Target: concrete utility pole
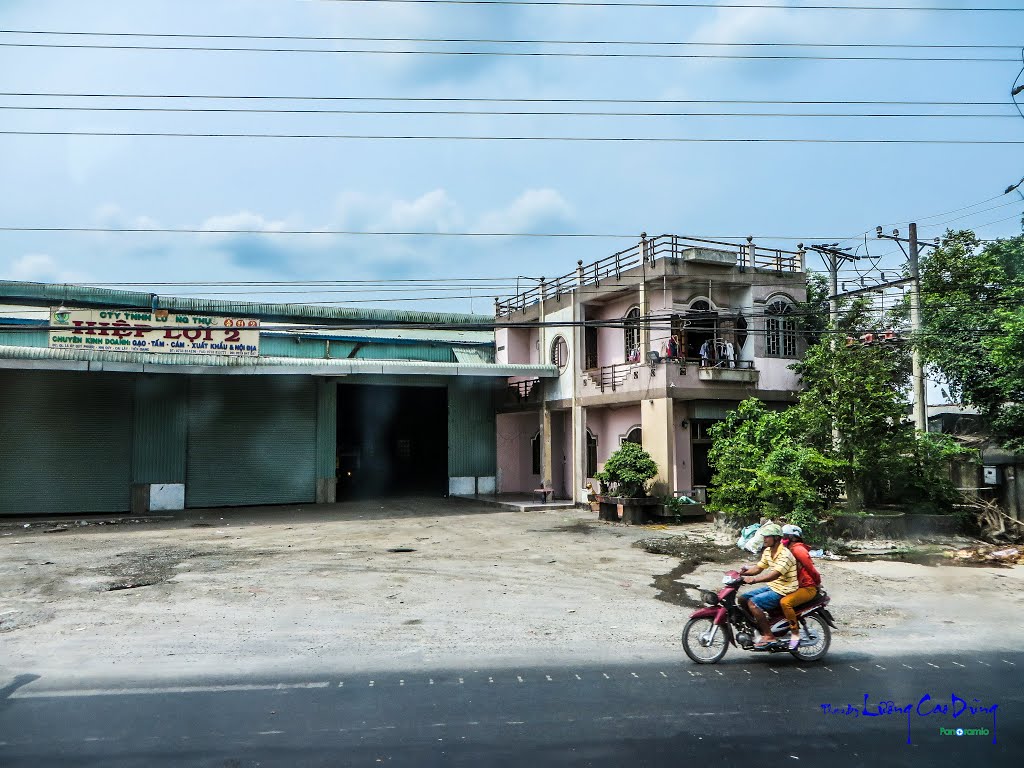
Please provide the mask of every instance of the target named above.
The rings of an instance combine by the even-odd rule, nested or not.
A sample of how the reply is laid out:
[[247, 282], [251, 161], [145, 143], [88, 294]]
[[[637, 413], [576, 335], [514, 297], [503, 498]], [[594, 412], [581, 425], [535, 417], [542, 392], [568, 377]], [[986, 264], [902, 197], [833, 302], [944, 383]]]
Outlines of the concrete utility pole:
[[921, 294], [919, 264], [919, 250], [921, 245], [938, 247], [938, 237], [934, 243], [919, 243], [916, 223], [909, 223], [909, 238], [900, 238], [898, 230], [894, 230], [892, 235], [884, 235], [880, 226], [876, 228], [876, 236], [881, 239], [891, 239], [898, 243], [906, 242], [909, 246], [908, 260], [909, 264], [911, 289], [910, 296], [912, 348], [912, 383], [914, 402], [914, 415], [915, 429], [921, 432], [928, 432], [927, 415], [927, 393], [922, 356], [917, 339], [921, 329]]
[[919, 253], [916, 223], [909, 223], [909, 261], [912, 283], [912, 287], [910, 300], [911, 326], [913, 342], [912, 349], [912, 368], [915, 428], [921, 432], [928, 432], [927, 413], [927, 393], [921, 352], [916, 338], [921, 330], [920, 278], [918, 258]]

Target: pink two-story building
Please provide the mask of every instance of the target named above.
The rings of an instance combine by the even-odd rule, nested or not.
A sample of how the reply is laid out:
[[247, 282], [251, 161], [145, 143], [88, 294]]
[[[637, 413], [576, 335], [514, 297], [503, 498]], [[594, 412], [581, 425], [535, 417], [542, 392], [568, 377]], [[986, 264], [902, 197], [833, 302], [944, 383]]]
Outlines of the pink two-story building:
[[524, 493], [546, 484], [560, 498], [584, 501], [584, 487], [623, 441], [640, 442], [660, 466], [653, 493], [683, 492], [701, 497], [711, 478], [708, 461], [709, 429], [746, 397], [782, 404], [794, 401], [799, 380], [789, 367], [804, 351], [792, 312], [806, 297], [805, 252], [760, 248], [750, 241], [742, 245], [663, 235], [601, 259], [556, 279], [545, 279], [517, 296], [496, 303], [496, 362], [514, 364], [555, 364], [558, 378], [512, 378], [497, 417], [498, 491]]

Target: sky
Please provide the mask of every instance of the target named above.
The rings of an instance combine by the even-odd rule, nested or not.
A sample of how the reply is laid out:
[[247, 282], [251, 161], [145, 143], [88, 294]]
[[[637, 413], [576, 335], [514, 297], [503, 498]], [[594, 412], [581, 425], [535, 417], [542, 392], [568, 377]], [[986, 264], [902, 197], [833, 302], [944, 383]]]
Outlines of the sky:
[[[564, 274], [635, 243], [641, 232], [730, 239], [752, 234], [758, 243], [791, 249], [799, 242], [843, 242], [880, 261], [863, 260], [858, 267], [898, 266], [903, 254], [873, 237], [875, 225], [902, 228], [915, 219], [928, 239], [951, 227], [977, 227], [982, 238], [1018, 234], [1024, 195], [1002, 191], [1024, 175], [1024, 145], [651, 142], [624, 139], [665, 138], [973, 140], [1024, 142], [1024, 124], [1008, 95], [1022, 64], [1019, 48], [908, 48], [904, 45], [1011, 46], [1024, 42], [1024, 13], [723, 8], [486, 5], [300, 0], [98, 0], [94, 2], [4, 0], [0, 5], [0, 204], [0, 279], [100, 284], [141, 283], [157, 293], [262, 300], [356, 303], [382, 308], [491, 312], [494, 298], [528, 286], [531, 278]], [[741, 112], [982, 114], [986, 117], [781, 117], [350, 114], [354, 110]], [[657, 54], [661, 57], [525, 56], [115, 49], [125, 46], [164, 46]], [[336, 136], [464, 136], [547, 137], [537, 141], [499, 140], [45, 135], [41, 132], [330, 134]], [[761, 100], [994, 102], [989, 106], [728, 104], [686, 100]], [[14, 109], [10, 107], [322, 110], [319, 114]], [[384, 41], [134, 37], [123, 34], [390, 38]], [[197, 233], [9, 231], [21, 227], [200, 229]], [[828, 56], [992, 57], [1003, 61], [849, 61]], [[805, 59], [666, 58], [670, 54], [807, 55]], [[522, 44], [416, 42], [422, 38], [542, 41]], [[171, 99], [167, 96], [286, 97], [290, 99]], [[751, 43], [804, 43], [830, 47], [749, 47]], [[635, 100], [630, 103], [563, 103], [551, 99]], [[338, 232], [447, 233], [439, 235], [343, 235]], [[623, 139], [618, 141], [553, 141], [555, 136]], [[367, 283], [310, 286], [303, 281], [371, 281]], [[994, 0], [974, 5], [1013, 8], [1014, 2]], [[523, 237], [550, 233], [617, 237]], [[936, 0], [901, 0], [897, 5], [937, 5]], [[464, 99], [539, 99], [535, 104]], [[231, 281], [253, 285], [187, 285]], [[888, 48], [834, 47], [868, 43]]]

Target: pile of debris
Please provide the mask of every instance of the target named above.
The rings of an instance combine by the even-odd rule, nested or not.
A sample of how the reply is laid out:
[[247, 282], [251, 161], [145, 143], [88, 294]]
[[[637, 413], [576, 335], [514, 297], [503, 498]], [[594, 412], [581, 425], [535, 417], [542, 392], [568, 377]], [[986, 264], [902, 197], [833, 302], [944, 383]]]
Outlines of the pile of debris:
[[980, 545], [961, 549], [948, 551], [943, 554], [947, 557], [952, 559], [958, 563], [971, 564], [1024, 565], [1024, 547], [1020, 546], [1007, 547], [1000, 545]]

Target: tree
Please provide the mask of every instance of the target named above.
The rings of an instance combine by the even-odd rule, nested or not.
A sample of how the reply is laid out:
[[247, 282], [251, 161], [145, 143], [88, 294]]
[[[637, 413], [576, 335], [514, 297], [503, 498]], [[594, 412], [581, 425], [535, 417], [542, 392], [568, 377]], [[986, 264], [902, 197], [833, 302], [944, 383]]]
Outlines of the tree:
[[715, 441], [708, 458], [716, 469], [709, 507], [745, 522], [757, 520], [761, 516], [797, 515], [804, 523], [816, 518], [838, 497], [841, 464], [817, 448], [807, 444], [808, 427], [803, 414], [797, 407], [781, 411], [769, 410], [757, 399], [747, 399], [721, 423], [711, 430]]
[[922, 317], [921, 350], [927, 361], [940, 370], [948, 382], [953, 396], [979, 408], [991, 425], [995, 439], [1008, 449], [1024, 453], [1024, 235], [995, 241], [984, 245], [969, 231], [949, 231], [937, 249], [920, 259]]
[[601, 471], [594, 477], [605, 486], [614, 486], [616, 492], [620, 497], [637, 498], [646, 496], [646, 484], [658, 474], [658, 465], [640, 445], [627, 441], [622, 444], [618, 450], [611, 455]]

